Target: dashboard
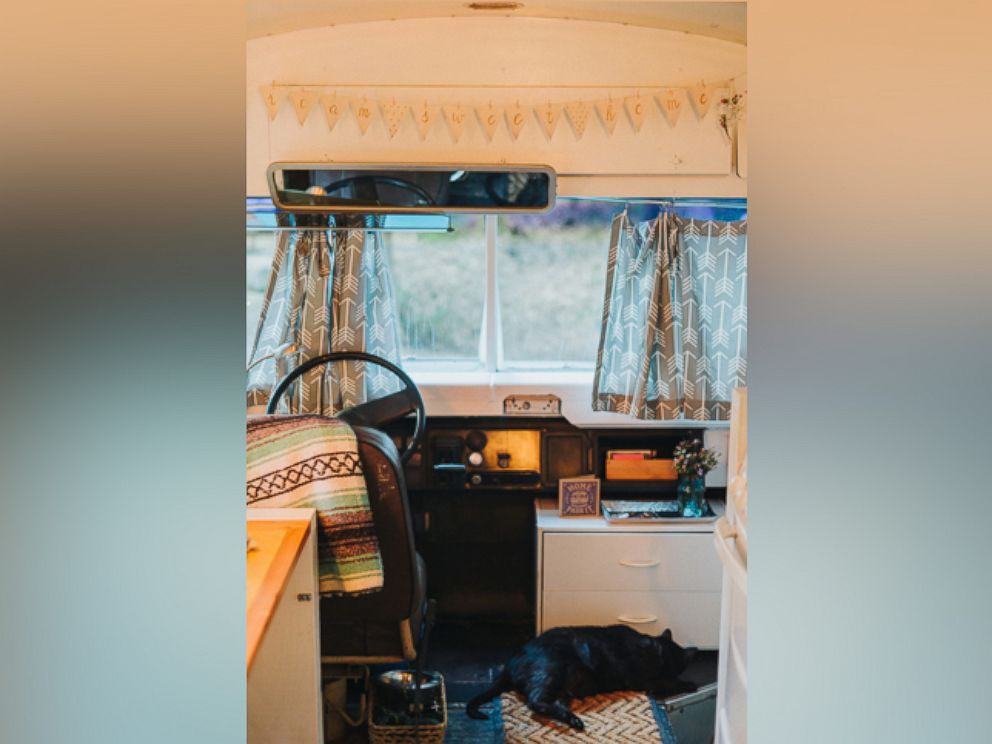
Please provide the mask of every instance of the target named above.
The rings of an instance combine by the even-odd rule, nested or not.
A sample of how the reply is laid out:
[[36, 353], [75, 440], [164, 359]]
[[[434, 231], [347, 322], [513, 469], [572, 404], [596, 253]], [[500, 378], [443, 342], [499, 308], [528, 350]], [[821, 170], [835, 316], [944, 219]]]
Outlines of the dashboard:
[[[703, 437], [703, 428], [619, 429], [593, 429], [577, 428], [561, 417], [524, 418], [509, 416], [498, 417], [429, 417], [423, 445], [414, 453], [406, 467], [407, 487], [411, 490], [497, 491], [520, 490], [531, 492], [557, 490], [558, 479], [586, 475], [604, 476], [606, 452], [611, 449], [651, 449], [668, 458], [678, 442], [687, 437]], [[646, 483], [614, 484], [622, 489], [639, 488], [659, 492], [674, 484]], [[408, 430], [389, 430], [399, 448], [405, 447], [409, 435]]]

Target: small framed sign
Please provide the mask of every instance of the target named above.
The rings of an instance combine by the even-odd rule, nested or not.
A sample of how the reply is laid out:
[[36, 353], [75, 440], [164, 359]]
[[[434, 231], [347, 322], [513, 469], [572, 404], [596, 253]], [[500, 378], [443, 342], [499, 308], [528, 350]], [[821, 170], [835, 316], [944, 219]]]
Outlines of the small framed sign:
[[599, 516], [600, 500], [600, 480], [593, 476], [586, 476], [573, 478], [563, 478], [559, 480], [559, 515], [563, 517], [594, 517]]

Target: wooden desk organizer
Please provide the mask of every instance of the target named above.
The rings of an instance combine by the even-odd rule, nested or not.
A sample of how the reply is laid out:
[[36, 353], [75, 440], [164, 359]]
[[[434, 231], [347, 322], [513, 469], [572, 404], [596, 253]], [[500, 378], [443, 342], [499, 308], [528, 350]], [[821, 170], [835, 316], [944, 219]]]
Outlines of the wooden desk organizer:
[[605, 480], [677, 480], [678, 476], [674, 468], [673, 460], [660, 458], [650, 459], [608, 459], [606, 461]]

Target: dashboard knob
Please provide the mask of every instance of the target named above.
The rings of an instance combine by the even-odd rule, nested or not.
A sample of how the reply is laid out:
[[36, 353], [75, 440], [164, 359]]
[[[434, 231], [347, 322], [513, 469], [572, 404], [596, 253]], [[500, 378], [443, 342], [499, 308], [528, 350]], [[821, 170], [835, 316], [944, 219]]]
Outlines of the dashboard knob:
[[465, 443], [469, 450], [480, 452], [484, 449], [488, 441], [486, 434], [479, 430], [471, 430], [465, 437]]
[[482, 482], [482, 477], [479, 473], [475, 473], [470, 477], [470, 481], [472, 485], [479, 486]]
[[483, 465], [484, 459], [482, 453], [477, 451], [473, 451], [469, 453], [467, 458], [470, 465], [477, 467]]

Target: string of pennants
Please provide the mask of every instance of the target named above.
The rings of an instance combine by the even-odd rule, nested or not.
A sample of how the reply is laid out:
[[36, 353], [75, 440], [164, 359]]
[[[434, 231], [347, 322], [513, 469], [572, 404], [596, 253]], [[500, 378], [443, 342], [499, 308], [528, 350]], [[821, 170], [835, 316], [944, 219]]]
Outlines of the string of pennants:
[[551, 141], [563, 117], [567, 120], [576, 139], [582, 139], [593, 118], [597, 118], [607, 135], [612, 135], [621, 119], [625, 119], [634, 132], [638, 132], [652, 110], [659, 111], [671, 128], [677, 126], [686, 108], [691, 108], [697, 120], [705, 119], [715, 100], [718, 88], [728, 87], [700, 83], [689, 88], [667, 87], [645, 94], [591, 101], [579, 100], [557, 103], [549, 101], [538, 105], [522, 105], [517, 101], [510, 105], [494, 105], [491, 101], [482, 105], [452, 104], [433, 104], [426, 101], [414, 104], [368, 97], [343, 97], [334, 92], [325, 92], [305, 87], [272, 85], [262, 87], [261, 93], [270, 121], [275, 120], [280, 111], [289, 106], [301, 127], [316, 108], [320, 108], [329, 131], [333, 131], [343, 116], [352, 115], [363, 137], [377, 116], [381, 117], [390, 138], [394, 137], [411, 117], [422, 142], [438, 120], [442, 118], [453, 141], [458, 143], [468, 121], [475, 118], [490, 143], [500, 127], [504, 125], [514, 141], [533, 120]]

